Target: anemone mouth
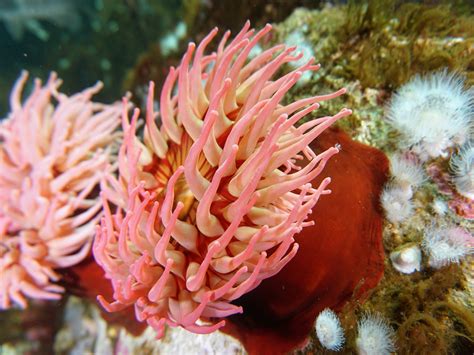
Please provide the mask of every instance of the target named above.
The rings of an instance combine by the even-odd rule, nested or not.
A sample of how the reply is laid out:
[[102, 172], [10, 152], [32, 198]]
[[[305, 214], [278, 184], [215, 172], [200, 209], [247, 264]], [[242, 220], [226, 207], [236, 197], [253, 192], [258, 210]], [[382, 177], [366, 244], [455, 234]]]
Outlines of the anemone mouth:
[[[170, 142], [165, 158], [160, 158], [154, 155], [151, 163], [143, 167], [143, 171], [151, 174], [154, 178], [156, 183], [151, 188], [145, 189], [151, 193], [156, 193], [156, 201], [162, 203], [165, 197], [166, 192], [169, 187], [169, 182], [174, 173], [185, 163], [186, 158], [193, 143], [193, 141], [189, 135], [184, 132], [179, 143]], [[194, 223], [194, 219], [198, 201], [190, 188], [185, 176], [181, 175], [174, 184], [173, 188], [174, 194], [173, 209], [176, 209], [179, 202], [183, 205], [177, 219], [191, 223]], [[197, 169], [206, 179], [211, 180], [216, 168], [213, 168], [201, 153], [198, 159]]]

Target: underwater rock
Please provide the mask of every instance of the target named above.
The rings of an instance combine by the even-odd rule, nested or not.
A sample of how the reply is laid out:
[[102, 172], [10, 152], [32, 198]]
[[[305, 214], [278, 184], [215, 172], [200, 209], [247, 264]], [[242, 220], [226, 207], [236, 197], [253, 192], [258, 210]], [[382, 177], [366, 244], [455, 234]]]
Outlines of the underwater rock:
[[340, 143], [342, 150], [325, 166], [325, 172], [332, 177], [331, 187], [332, 193], [319, 201], [309, 218], [316, 221], [316, 225], [305, 229], [294, 238], [302, 246], [294, 259], [278, 274], [262, 283], [258, 288], [235, 302], [244, 308], [243, 315], [231, 316], [223, 332], [236, 336], [243, 343], [249, 354], [277, 354], [287, 352], [304, 345], [313, 326], [316, 317], [325, 307], [338, 311], [350, 299], [363, 300], [370, 289], [377, 285], [383, 274], [384, 266], [384, 255], [382, 243], [383, 216], [379, 203], [379, 196], [388, 176], [388, 161], [384, 154], [378, 150], [353, 141], [342, 130], [332, 129], [323, 134], [312, 144], [312, 148], [320, 151]]

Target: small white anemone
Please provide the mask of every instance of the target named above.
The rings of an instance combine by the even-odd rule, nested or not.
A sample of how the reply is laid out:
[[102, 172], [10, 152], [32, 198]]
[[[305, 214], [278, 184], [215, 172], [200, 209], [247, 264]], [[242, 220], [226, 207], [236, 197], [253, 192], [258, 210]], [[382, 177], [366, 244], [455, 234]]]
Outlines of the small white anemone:
[[393, 223], [398, 223], [402, 222], [412, 215], [413, 211], [413, 204], [410, 198], [406, 191], [399, 187], [393, 184], [388, 183], [384, 189], [381, 196], [381, 204], [385, 211], [386, 218]]
[[429, 265], [435, 268], [440, 268], [452, 263], [458, 263], [465, 257], [474, 252], [474, 237], [467, 231], [460, 227], [430, 227], [425, 233], [422, 243], [422, 247], [429, 257]]
[[387, 117], [392, 126], [403, 135], [402, 148], [411, 148], [423, 160], [440, 156], [447, 157], [447, 148], [457, 144], [463, 144], [472, 126], [472, 119], [474, 112], [474, 100], [473, 89], [465, 90], [463, 77], [455, 73], [450, 73], [446, 69], [424, 76], [416, 76], [400, 88], [393, 97], [388, 107]]
[[447, 212], [448, 210], [448, 206], [446, 202], [440, 199], [435, 199], [432, 204], [432, 208], [434, 212], [440, 216], [444, 216]]
[[381, 316], [377, 314], [366, 314], [358, 323], [358, 336], [356, 340], [356, 344], [359, 355], [385, 355], [395, 351], [395, 335], [393, 330]]
[[392, 154], [390, 158], [391, 173], [395, 184], [401, 188], [401, 189], [407, 193], [407, 197], [411, 198], [414, 192], [426, 179], [422, 166], [416, 162], [401, 154]]
[[462, 147], [458, 154], [452, 156], [450, 161], [450, 165], [453, 176], [453, 181], [458, 192], [462, 195], [470, 199], [474, 199], [474, 142], [470, 141]]
[[344, 333], [339, 320], [336, 314], [330, 309], [326, 308], [318, 315], [316, 322], [316, 332], [318, 339], [323, 347], [330, 350], [337, 351], [341, 350], [343, 346], [345, 340]]

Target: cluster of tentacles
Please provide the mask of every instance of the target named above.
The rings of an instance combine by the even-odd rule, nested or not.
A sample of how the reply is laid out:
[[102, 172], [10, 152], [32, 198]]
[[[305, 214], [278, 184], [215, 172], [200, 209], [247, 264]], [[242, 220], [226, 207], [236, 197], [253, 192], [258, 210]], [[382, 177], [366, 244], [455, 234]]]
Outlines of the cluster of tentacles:
[[[142, 140], [137, 135], [140, 111], [136, 108], [130, 121], [128, 114], [128, 99], [124, 98], [122, 120], [124, 140], [119, 153], [119, 177], [109, 172], [101, 187], [104, 211], [94, 244], [94, 256], [114, 286], [113, 303], [108, 303], [103, 296], [98, 298], [108, 311], [117, 311], [133, 304], [137, 318], [148, 323], [162, 337], [165, 325], [180, 326], [197, 333], [209, 333], [225, 325], [221, 318], [242, 312], [242, 308], [231, 303], [258, 286], [261, 281], [278, 273], [295, 255], [298, 249], [293, 236], [314, 222], [306, 220], [320, 196], [330, 192], [326, 188], [331, 179], [325, 178], [317, 187], [310, 184], [322, 171], [328, 159], [339, 151], [335, 146], [316, 154], [308, 145], [339, 118], [349, 115], [351, 111], [345, 108], [335, 115], [311, 120], [297, 126], [298, 121], [319, 107], [319, 102], [344, 94], [344, 89], [327, 95], [311, 97], [283, 105], [284, 95], [295, 85], [303, 72], [318, 70], [312, 60], [286, 75], [272, 79], [284, 64], [299, 60], [302, 54], [293, 54], [295, 47], [275, 46], [249, 60], [250, 52], [271, 29], [270, 24], [255, 34], [248, 23], [227, 45], [230, 33], [226, 31], [215, 53], [205, 54], [206, 48], [218, 31], [214, 29], [197, 47], [191, 43], [179, 66], [171, 69], [162, 90], [159, 104], [160, 116], [154, 110], [154, 84], [150, 84]], [[309, 162], [301, 168], [296, 162], [304, 159]]]

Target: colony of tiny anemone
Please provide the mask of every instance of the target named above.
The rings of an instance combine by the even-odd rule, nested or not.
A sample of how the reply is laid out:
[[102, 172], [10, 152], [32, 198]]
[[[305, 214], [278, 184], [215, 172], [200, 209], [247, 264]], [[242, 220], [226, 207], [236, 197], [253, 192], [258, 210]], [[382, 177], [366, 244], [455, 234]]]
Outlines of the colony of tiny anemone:
[[116, 137], [113, 132], [120, 122], [120, 105], [108, 106], [92, 102], [91, 97], [101, 89], [100, 83], [75, 95], [69, 97], [57, 91], [61, 83], [53, 72], [44, 87], [38, 79], [30, 96], [22, 104], [21, 95], [28, 73], [24, 72], [18, 80], [11, 94], [11, 113], [0, 125], [0, 308], [10, 308], [13, 302], [23, 308], [27, 306], [27, 297], [45, 299], [58, 299], [64, 288], [56, 284], [60, 277], [56, 270], [77, 264], [89, 254], [96, 225], [100, 216], [101, 202], [96, 191], [101, 177], [101, 172], [110, 162], [112, 143]]
[[[197, 333], [209, 333], [224, 325], [223, 317], [242, 312], [242, 308], [230, 303], [258, 286], [261, 281], [279, 272], [296, 254], [298, 246], [293, 237], [303, 228], [313, 224], [305, 219], [321, 195], [329, 193], [327, 177], [317, 188], [310, 183], [323, 169], [328, 159], [339, 150], [334, 147], [317, 154], [307, 145], [339, 118], [349, 115], [351, 111], [343, 108], [338, 114], [313, 120], [297, 127], [295, 123], [318, 107], [318, 102], [337, 97], [346, 91], [342, 90], [326, 95], [310, 97], [285, 105], [280, 103], [286, 93], [298, 80], [304, 72], [318, 70], [312, 59], [287, 74], [272, 80], [273, 76], [283, 64], [300, 60], [301, 54], [293, 54], [295, 48], [281, 45], [270, 48], [247, 62], [249, 53], [262, 37], [271, 30], [270, 24], [256, 34], [247, 23], [231, 42], [227, 44], [230, 33], [226, 31], [215, 53], [205, 54], [205, 49], [218, 32], [215, 28], [197, 47], [191, 43], [178, 68], [171, 68], [160, 95], [161, 126], [157, 125], [153, 108], [153, 83], [149, 91], [143, 141], [136, 136], [139, 113], [136, 109], [130, 122], [125, 98], [123, 118], [124, 141], [119, 154], [119, 179], [110, 174], [102, 186], [105, 213], [95, 239], [94, 256], [114, 285], [114, 300], [110, 304], [102, 297], [98, 298], [107, 310], [116, 311], [133, 304], [138, 319], [147, 322], [162, 337], [165, 325], [180, 326]], [[295, 162], [305, 157], [309, 164], [301, 168]], [[110, 209], [109, 204], [117, 206], [115, 213]]]

